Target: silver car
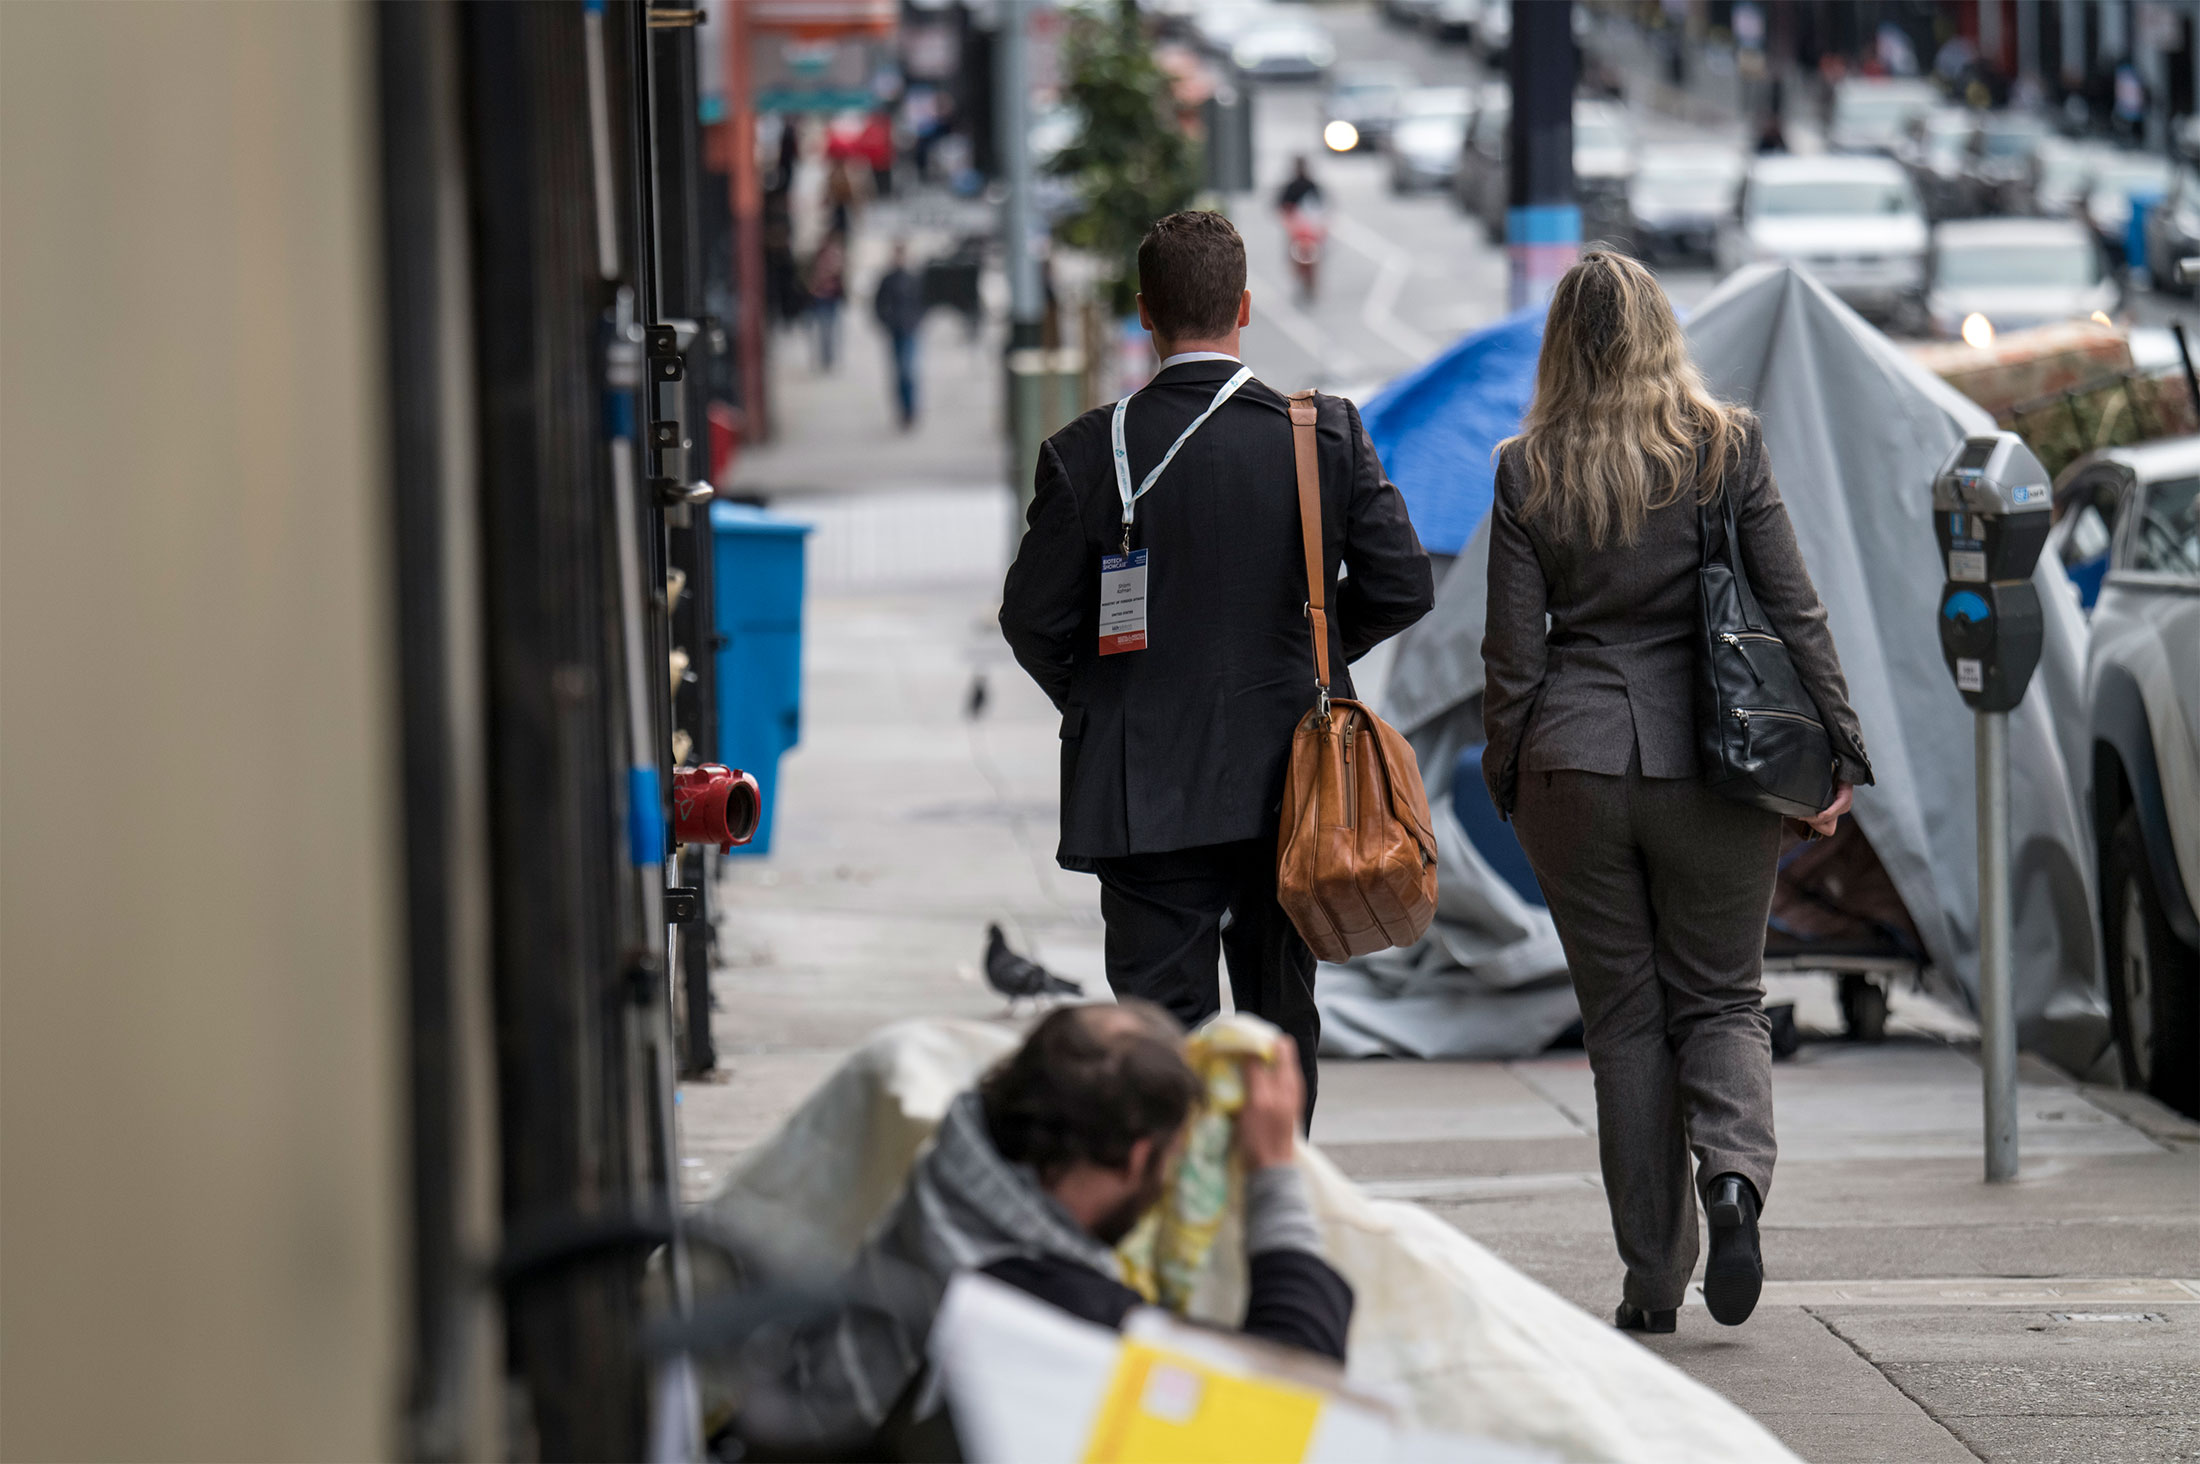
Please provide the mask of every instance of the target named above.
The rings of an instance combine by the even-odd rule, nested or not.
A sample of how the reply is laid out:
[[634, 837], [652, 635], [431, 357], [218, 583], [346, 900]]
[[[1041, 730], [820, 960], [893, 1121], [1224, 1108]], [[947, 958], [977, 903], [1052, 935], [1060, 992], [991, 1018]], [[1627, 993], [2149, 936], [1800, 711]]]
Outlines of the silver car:
[[1902, 137], [1911, 119], [1940, 105], [1940, 94], [1927, 82], [1913, 79], [1851, 78], [1836, 84], [1826, 144], [1836, 152], [1889, 154]]
[[1390, 158], [1390, 186], [1395, 193], [1450, 186], [1459, 166], [1461, 151], [1474, 105], [1474, 91], [1465, 87], [1430, 87], [1413, 90], [1403, 97], [1387, 146]]
[[1984, 319], [1993, 333], [2114, 311], [2119, 306], [2119, 289], [2090, 230], [2077, 220], [2000, 218], [1945, 222], [1934, 229], [1926, 309], [1934, 334], [1951, 339], [1963, 336], [1965, 323], [1975, 315]]
[[[2092, 745], [2092, 806], [2099, 872], [2098, 887], [2110, 1010], [2127, 1085], [2200, 1117], [2200, 856], [2200, 436], [2091, 453], [2065, 469], [2056, 492], [2061, 515], [2050, 540], [2083, 590], [2099, 574], [2091, 616], [2086, 680]], [[2085, 555], [2105, 548], [2105, 567], [2082, 562]]]
[[1649, 259], [1713, 254], [1721, 222], [1731, 215], [1744, 173], [1744, 157], [1733, 148], [1714, 145], [1653, 145], [1643, 151], [1628, 191], [1628, 237], [1635, 252]]
[[1720, 235], [1718, 262], [1727, 271], [1749, 263], [1783, 260], [1802, 266], [1859, 312], [1888, 322], [1906, 320], [1922, 306], [1929, 233], [1916, 193], [1903, 169], [1890, 158], [1859, 156], [1766, 156], [1754, 161], [1745, 180], [1737, 213]]

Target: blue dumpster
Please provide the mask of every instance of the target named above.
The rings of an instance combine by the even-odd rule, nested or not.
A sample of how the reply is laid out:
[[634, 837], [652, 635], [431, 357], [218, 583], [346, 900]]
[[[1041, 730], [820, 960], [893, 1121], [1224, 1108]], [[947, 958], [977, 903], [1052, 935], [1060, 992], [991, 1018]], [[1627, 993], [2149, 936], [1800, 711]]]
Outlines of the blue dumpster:
[[1476, 743], [1462, 750], [1455, 765], [1451, 794], [1454, 813], [1479, 856], [1529, 904], [1542, 909], [1547, 902], [1512, 825], [1501, 818], [1488, 792], [1481, 768], [1485, 744]]
[[754, 840], [733, 850], [733, 855], [769, 853], [776, 808], [776, 780], [780, 756], [799, 741], [801, 644], [804, 585], [804, 541], [811, 527], [744, 505], [717, 502], [711, 509], [714, 557], [715, 626], [717, 630], [718, 760], [753, 775], [761, 792], [761, 815]]

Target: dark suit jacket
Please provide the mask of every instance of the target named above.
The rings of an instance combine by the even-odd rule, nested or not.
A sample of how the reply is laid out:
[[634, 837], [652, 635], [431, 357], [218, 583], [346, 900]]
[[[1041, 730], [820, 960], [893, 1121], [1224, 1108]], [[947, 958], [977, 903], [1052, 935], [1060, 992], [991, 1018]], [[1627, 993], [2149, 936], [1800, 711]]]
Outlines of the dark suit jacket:
[[[1283, 396], [1251, 380], [1188, 441], [1155, 487], [1138, 502], [1131, 546], [1148, 549], [1148, 648], [1104, 657], [1098, 654], [1099, 561], [1122, 547], [1121, 506], [1112, 466], [1109, 407], [1087, 412], [1042, 445], [1026, 534], [1005, 583], [1000, 624], [1018, 660], [1062, 712], [1061, 863], [1087, 869], [1095, 859], [1261, 837], [1274, 824], [1293, 727], [1316, 699], [1291, 429]], [[1317, 429], [1334, 697], [1352, 695], [1347, 662], [1425, 615], [1433, 600], [1430, 563], [1350, 401], [1318, 397]], [[1130, 403], [1125, 431], [1134, 488], [1237, 368], [1203, 360], [1164, 370]]]
[[[1608, 541], [1601, 549], [1557, 541], [1518, 514], [1527, 486], [1516, 445], [1499, 454], [1491, 534], [1484, 662], [1485, 778], [1500, 809], [1511, 811], [1503, 776], [1517, 749], [1519, 772], [1571, 769], [1619, 776], [1635, 758], [1647, 778], [1698, 777], [1694, 691], [1700, 624], [1698, 581], [1702, 543], [1693, 497], [1651, 512], [1636, 545]], [[1757, 427], [1751, 426], [1724, 483], [1734, 493], [1743, 557], [1750, 583], [1827, 726], [1841, 779], [1867, 785], [1873, 778], [1821, 601], [1802, 560]]]

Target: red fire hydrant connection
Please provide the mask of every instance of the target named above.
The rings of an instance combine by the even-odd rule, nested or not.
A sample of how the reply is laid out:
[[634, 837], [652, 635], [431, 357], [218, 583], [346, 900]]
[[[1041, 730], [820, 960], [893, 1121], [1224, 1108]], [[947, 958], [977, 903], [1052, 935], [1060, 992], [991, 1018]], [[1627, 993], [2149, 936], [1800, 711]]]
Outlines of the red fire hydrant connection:
[[672, 794], [675, 838], [683, 844], [717, 844], [727, 853], [736, 845], [749, 843], [758, 830], [762, 805], [757, 781], [748, 773], [716, 764], [674, 769]]

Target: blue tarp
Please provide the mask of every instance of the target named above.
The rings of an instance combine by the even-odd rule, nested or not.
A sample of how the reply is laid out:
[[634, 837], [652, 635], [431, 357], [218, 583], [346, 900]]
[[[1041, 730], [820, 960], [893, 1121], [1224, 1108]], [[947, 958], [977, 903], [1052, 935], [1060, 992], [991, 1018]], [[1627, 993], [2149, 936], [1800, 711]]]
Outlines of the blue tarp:
[[1491, 506], [1494, 489], [1494, 449], [1499, 441], [1515, 433], [1532, 391], [1546, 308], [1537, 304], [1469, 334], [1416, 370], [1394, 381], [1361, 407], [1361, 415], [1390, 479], [1400, 488], [1423, 546], [1431, 553], [1458, 554]]

